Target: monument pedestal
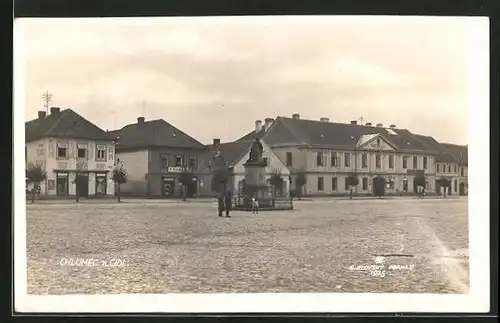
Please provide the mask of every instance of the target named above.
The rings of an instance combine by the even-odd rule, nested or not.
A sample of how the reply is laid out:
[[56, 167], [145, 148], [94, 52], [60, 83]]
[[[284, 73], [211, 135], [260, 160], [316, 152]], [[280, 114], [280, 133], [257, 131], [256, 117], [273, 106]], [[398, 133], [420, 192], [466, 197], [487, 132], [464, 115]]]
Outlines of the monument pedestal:
[[244, 164], [245, 170], [245, 175], [244, 194], [251, 199], [255, 195], [259, 200], [264, 199], [267, 195], [268, 186], [266, 182], [265, 175], [265, 169], [267, 165], [265, 162], [252, 162], [250, 161]]

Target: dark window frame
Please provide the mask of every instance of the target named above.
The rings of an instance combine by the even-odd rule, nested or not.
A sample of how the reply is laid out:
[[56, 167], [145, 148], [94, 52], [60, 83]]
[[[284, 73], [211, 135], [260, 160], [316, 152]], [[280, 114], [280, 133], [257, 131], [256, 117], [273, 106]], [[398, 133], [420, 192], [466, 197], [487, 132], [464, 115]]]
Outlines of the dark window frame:
[[344, 167], [351, 167], [351, 160], [350, 153], [344, 153]]
[[286, 152], [286, 166], [292, 166], [293, 164], [293, 156], [292, 152]]
[[317, 182], [317, 187], [318, 191], [324, 191], [324, 177], [318, 177]]
[[332, 191], [337, 191], [338, 189], [338, 178], [336, 177], [332, 177]]

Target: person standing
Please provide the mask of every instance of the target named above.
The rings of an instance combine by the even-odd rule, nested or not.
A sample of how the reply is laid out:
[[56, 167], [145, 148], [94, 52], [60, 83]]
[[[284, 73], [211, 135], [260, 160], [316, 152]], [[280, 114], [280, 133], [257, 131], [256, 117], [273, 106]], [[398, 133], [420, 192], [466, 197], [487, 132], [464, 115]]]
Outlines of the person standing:
[[259, 204], [257, 199], [255, 195], [252, 198], [252, 214], [258, 214], [259, 212]]
[[232, 204], [232, 195], [230, 190], [228, 190], [226, 195], [225, 198], [224, 203], [225, 205], [226, 217], [230, 217], [230, 212]]
[[218, 215], [219, 217], [223, 217], [224, 205], [224, 197], [222, 193], [218, 196]]

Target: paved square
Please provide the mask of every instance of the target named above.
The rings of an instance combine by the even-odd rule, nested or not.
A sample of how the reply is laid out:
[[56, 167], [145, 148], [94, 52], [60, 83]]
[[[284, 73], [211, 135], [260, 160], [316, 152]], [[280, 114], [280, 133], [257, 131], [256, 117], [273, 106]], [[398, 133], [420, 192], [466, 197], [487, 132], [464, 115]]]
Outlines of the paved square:
[[27, 207], [28, 294], [209, 292], [436, 292], [467, 293], [469, 283], [467, 199], [434, 199], [422, 200], [405, 198], [380, 200], [348, 200], [322, 199], [296, 202], [294, 211], [263, 212], [256, 216], [243, 212], [232, 212], [232, 218], [217, 218], [216, 203], [148, 201], [125, 201], [119, 204], [113, 202], [101, 204], [90, 203], [36, 204]]

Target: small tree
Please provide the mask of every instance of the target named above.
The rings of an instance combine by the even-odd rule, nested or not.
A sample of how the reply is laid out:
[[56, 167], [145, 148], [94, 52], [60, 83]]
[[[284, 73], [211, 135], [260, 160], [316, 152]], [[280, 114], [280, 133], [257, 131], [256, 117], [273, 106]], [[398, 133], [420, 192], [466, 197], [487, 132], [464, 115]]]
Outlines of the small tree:
[[183, 201], [186, 201], [187, 195], [187, 188], [189, 184], [191, 184], [194, 178], [193, 174], [189, 172], [184, 172], [179, 175], [179, 181], [182, 186], [182, 197]]
[[116, 184], [117, 191], [115, 193], [117, 197], [117, 201], [121, 203], [121, 184], [123, 184], [127, 182], [128, 174], [126, 170], [127, 169], [124, 169], [122, 164], [118, 164], [113, 170], [112, 177], [113, 182]]
[[283, 187], [283, 183], [284, 181], [280, 173], [274, 173], [270, 178], [270, 182], [273, 187], [273, 197], [275, 197], [276, 193], [276, 187], [279, 187], [281, 191]]
[[34, 203], [37, 192], [39, 192], [40, 188], [40, 183], [45, 180], [46, 180], [47, 176], [45, 171], [42, 167], [42, 165], [36, 164], [29, 164], [26, 169], [26, 178], [27, 184], [33, 184], [33, 188], [31, 190], [31, 202]]
[[347, 184], [349, 187], [350, 191], [349, 197], [350, 195], [350, 199], [352, 199], [353, 187], [359, 185], [359, 179], [356, 173], [352, 173], [348, 176], [347, 180]]
[[385, 195], [386, 182], [385, 178], [381, 176], [378, 176], [373, 179], [374, 195], [379, 197], [380, 198]]
[[[422, 198], [423, 194], [423, 189], [425, 188], [426, 182], [425, 176], [419, 175], [421, 176], [416, 176], [414, 179], [414, 184], [417, 188], [418, 192], [420, 193], [418, 193]], [[419, 191], [418, 188], [418, 187], [422, 187], [421, 188]]]
[[298, 196], [299, 200], [301, 199], [304, 185], [306, 185], [307, 181], [307, 178], [304, 172], [300, 172], [297, 174], [296, 181], [296, 192]]
[[[443, 177], [436, 181], [436, 184], [439, 185], [441, 191], [441, 187], [448, 188], [450, 185], [451, 187], [451, 180], [448, 179]], [[443, 196], [446, 197], [446, 188], [443, 192]]]

